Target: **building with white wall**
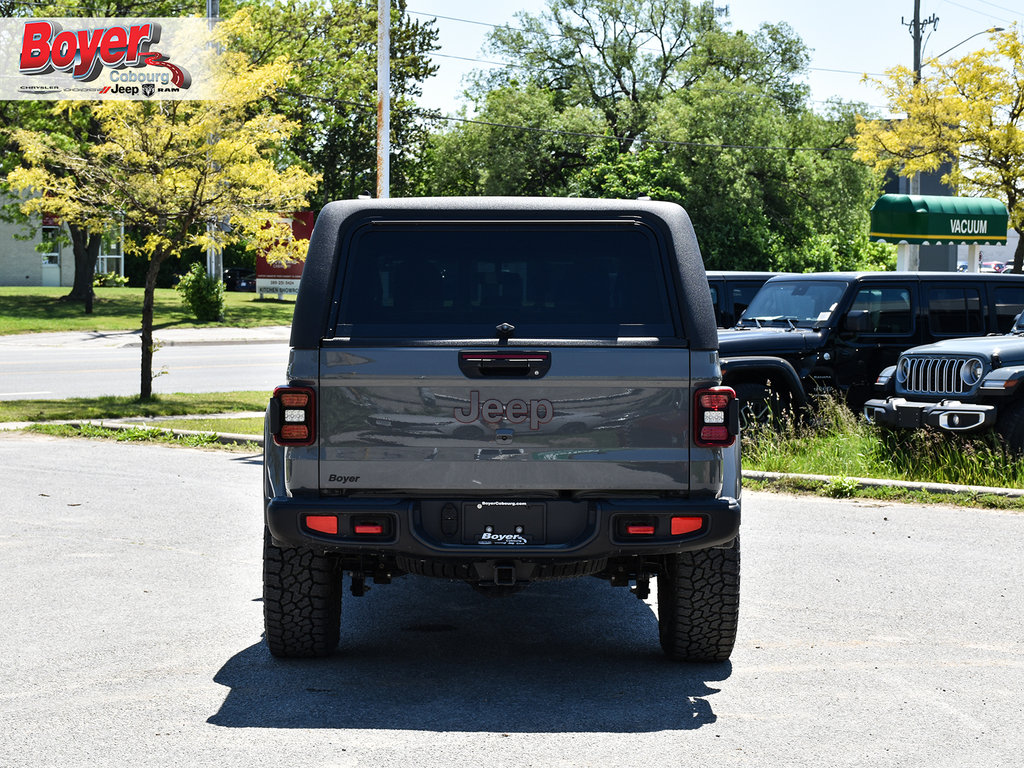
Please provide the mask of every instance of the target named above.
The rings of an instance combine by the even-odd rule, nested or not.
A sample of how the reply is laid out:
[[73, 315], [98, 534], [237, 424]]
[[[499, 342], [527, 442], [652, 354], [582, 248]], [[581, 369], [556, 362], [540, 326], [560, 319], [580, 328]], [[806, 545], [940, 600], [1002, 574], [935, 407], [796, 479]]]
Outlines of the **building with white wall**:
[[[33, 226], [0, 220], [0, 286], [57, 286], [71, 287], [74, 283], [74, 257], [67, 228], [51, 217], [44, 216], [40, 222], [39, 217], [33, 217]], [[124, 262], [122, 254], [123, 232], [114, 230], [110, 237], [105, 238], [96, 265], [96, 273], [114, 272], [124, 276]]]
[[66, 233], [66, 229], [51, 219], [44, 219], [27, 240], [23, 238], [31, 234], [31, 229], [22, 224], [0, 221], [0, 286], [72, 286], [74, 278], [74, 260]]

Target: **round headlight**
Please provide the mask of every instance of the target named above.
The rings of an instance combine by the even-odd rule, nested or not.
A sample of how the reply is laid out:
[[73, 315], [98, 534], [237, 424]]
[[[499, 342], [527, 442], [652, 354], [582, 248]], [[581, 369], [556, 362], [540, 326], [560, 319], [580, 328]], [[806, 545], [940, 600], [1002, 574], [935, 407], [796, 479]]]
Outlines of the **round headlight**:
[[960, 376], [965, 385], [972, 387], [976, 385], [981, 379], [984, 372], [984, 367], [982, 361], [976, 358], [972, 358], [963, 362], [960, 371]]
[[904, 384], [906, 381], [909, 373], [910, 365], [909, 358], [901, 357], [898, 362], [896, 372], [896, 376], [897, 380], [900, 384]]

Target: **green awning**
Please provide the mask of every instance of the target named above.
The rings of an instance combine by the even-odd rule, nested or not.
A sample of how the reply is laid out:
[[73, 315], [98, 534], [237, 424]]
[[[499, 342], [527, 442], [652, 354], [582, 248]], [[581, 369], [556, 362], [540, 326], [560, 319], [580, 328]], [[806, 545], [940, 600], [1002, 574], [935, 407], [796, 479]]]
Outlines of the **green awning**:
[[879, 198], [870, 210], [870, 240], [882, 242], [937, 245], [944, 244], [970, 244], [995, 245], [1005, 244], [1008, 230], [1008, 214], [1003, 202], [992, 198], [981, 198], [887, 194]]

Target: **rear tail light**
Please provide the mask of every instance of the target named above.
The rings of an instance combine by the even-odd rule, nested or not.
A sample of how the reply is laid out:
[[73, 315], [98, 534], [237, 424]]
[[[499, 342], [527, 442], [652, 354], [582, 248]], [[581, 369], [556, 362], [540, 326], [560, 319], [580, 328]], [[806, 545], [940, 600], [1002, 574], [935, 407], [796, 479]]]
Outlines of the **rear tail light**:
[[271, 415], [270, 429], [275, 443], [282, 446], [305, 446], [313, 444], [315, 440], [315, 391], [307, 387], [278, 387], [274, 392], [271, 404], [270, 417]]
[[694, 438], [697, 445], [705, 447], [726, 447], [731, 446], [739, 432], [739, 406], [734, 389], [720, 386], [711, 388], [698, 390], [694, 397], [693, 423]]

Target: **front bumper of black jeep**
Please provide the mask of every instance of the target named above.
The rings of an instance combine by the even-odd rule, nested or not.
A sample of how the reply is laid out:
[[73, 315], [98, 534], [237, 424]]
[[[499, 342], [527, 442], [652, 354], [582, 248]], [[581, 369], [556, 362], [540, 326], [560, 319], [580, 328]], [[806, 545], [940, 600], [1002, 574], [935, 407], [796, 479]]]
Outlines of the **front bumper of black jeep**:
[[902, 428], [918, 428], [929, 426], [949, 431], [964, 432], [980, 430], [994, 425], [997, 417], [997, 410], [995, 406], [961, 402], [953, 400], [947, 400], [936, 403], [913, 401], [898, 397], [892, 397], [885, 399], [874, 399], [866, 401], [863, 412], [868, 421], [879, 426]]

